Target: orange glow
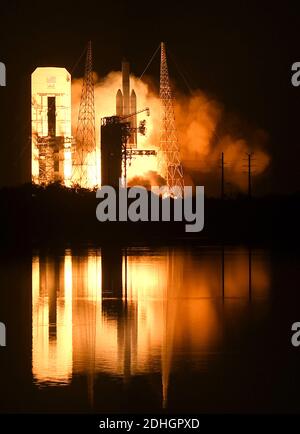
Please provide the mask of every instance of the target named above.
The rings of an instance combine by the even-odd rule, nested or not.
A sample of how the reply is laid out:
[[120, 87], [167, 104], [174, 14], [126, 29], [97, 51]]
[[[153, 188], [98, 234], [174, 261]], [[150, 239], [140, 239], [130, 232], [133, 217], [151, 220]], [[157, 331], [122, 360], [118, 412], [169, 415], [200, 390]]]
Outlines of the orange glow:
[[[245, 154], [249, 152], [255, 152], [255, 174], [260, 175], [265, 171], [270, 162], [270, 157], [266, 149], [266, 145], [268, 141], [268, 135], [264, 130], [254, 127], [249, 127], [245, 128], [241, 119], [236, 115], [228, 116], [223, 107], [219, 102], [211, 98], [202, 91], [198, 90], [188, 97], [182, 96], [176, 99], [175, 109], [176, 121], [179, 139], [181, 146], [181, 155], [187, 170], [198, 170], [205, 174], [210, 173], [214, 173], [219, 170], [221, 152], [224, 152], [225, 160], [230, 166], [226, 177], [230, 176], [229, 181], [242, 191], [246, 191], [247, 185], [247, 178], [244, 173], [244, 162]], [[230, 121], [224, 121], [227, 117]]]
[[[176, 93], [175, 108], [175, 118], [182, 160], [184, 164], [186, 181], [190, 178], [190, 172], [195, 170], [204, 174], [215, 174], [218, 169], [221, 152], [224, 152], [226, 162], [230, 163], [230, 170], [227, 174], [228, 182], [245, 191], [248, 183], [243, 168], [245, 152], [255, 152], [255, 175], [262, 174], [269, 165], [270, 157], [266, 151], [267, 133], [259, 128], [253, 127], [245, 129], [237, 116], [232, 116], [234, 123], [226, 120], [228, 115], [219, 102], [210, 98], [202, 91], [197, 90], [188, 97]], [[32, 75], [32, 180], [40, 184], [40, 167], [44, 167], [45, 156], [39, 157], [38, 138], [48, 137], [47, 98], [56, 96], [56, 135], [66, 139], [59, 153], [59, 169], [46, 168], [47, 176], [50, 181], [61, 179], [66, 186], [83, 183], [74, 169], [74, 139], [76, 135], [77, 121], [81, 94], [82, 80], [76, 79], [70, 82], [70, 76], [64, 68], [37, 68]], [[132, 182], [147, 186], [159, 185], [158, 180], [166, 177], [166, 165], [163, 161], [163, 156], [159, 149], [161, 118], [161, 105], [157, 92], [148, 84], [131, 74], [131, 88], [134, 88], [137, 96], [137, 109], [150, 108], [149, 118], [143, 112], [137, 116], [137, 123], [146, 118], [146, 136], [138, 135], [138, 149], [157, 150], [158, 156], [137, 156], [128, 161], [127, 174], [128, 184]], [[86, 163], [88, 168], [87, 179], [83, 186], [89, 188], [101, 185], [100, 124], [101, 117], [114, 115], [116, 111], [116, 94], [121, 85], [121, 72], [112, 72], [103, 78], [98, 78], [95, 72], [95, 113], [96, 135], [96, 153], [87, 154]], [[224, 126], [224, 134], [218, 132], [220, 124]], [[72, 95], [72, 111], [71, 108], [71, 93]]]
[[[32, 73], [31, 82], [31, 92], [32, 96], [31, 107], [32, 139], [32, 181], [38, 184], [59, 181], [63, 182], [67, 187], [71, 185], [72, 163], [71, 145], [72, 140], [71, 135], [71, 76], [65, 68], [47, 67], [39, 67]], [[55, 106], [53, 130], [49, 130], [49, 121], [48, 117], [50, 112], [49, 99], [55, 99]], [[43, 145], [40, 145], [39, 139], [43, 141]], [[55, 158], [58, 161], [54, 163]], [[56, 145], [52, 146], [55, 141]]]
[[[96, 144], [97, 148], [96, 157], [97, 161], [96, 168], [91, 165], [90, 170], [93, 175], [89, 175], [90, 183], [95, 182], [100, 186], [101, 180], [100, 130], [100, 118], [116, 114], [116, 94], [121, 85], [121, 72], [111, 72], [103, 79], [98, 79], [95, 73], [95, 106], [96, 128]], [[143, 112], [137, 116], [137, 125], [141, 120], [146, 119], [146, 125], [147, 131], [145, 136], [138, 134], [138, 149], [158, 150], [159, 140], [159, 123], [160, 103], [159, 98], [152, 93], [148, 85], [131, 75], [131, 88], [134, 88], [137, 94], [138, 110], [148, 107], [150, 108], [150, 115], [148, 118]], [[151, 171], [158, 172], [158, 167], [157, 156], [148, 156], [140, 157], [141, 156], [132, 158], [130, 164], [128, 161], [127, 173], [128, 181], [135, 176], [143, 176], [147, 178], [147, 172]], [[75, 135], [76, 131], [81, 92], [82, 80], [73, 80], [72, 85], [72, 123], [73, 135]]]
[[[155, 254], [148, 252], [130, 252], [127, 261], [127, 285], [125, 285], [124, 257], [122, 270], [114, 269], [114, 273], [121, 273], [123, 280], [120, 299], [113, 295], [109, 298], [103, 297], [101, 277], [103, 271], [100, 252], [91, 250], [85, 256], [72, 256], [71, 251], [66, 251], [65, 256], [55, 260], [50, 257], [34, 257], [32, 263], [32, 372], [37, 384], [64, 385], [70, 382], [74, 374], [85, 374], [92, 377], [99, 372], [128, 379], [133, 375], [155, 372], [161, 373], [163, 397], [166, 403], [169, 378], [175, 355], [182, 352], [188, 353], [192, 361], [193, 355], [210, 353], [217, 348], [222, 338], [222, 316], [219, 306], [228, 307], [234, 297], [240, 300], [239, 306], [249, 302], [249, 281], [248, 254], [247, 250], [229, 250], [225, 252], [224, 262], [225, 290], [225, 303], [221, 301], [221, 279], [222, 273], [220, 252], [201, 254], [197, 256], [185, 252], [165, 250]], [[256, 300], [267, 297], [270, 284], [268, 259], [259, 252], [252, 252], [252, 298]]]
[[[219, 102], [210, 98], [202, 92], [198, 90], [188, 97], [176, 93], [175, 108], [175, 118], [179, 141], [182, 160], [187, 173], [191, 170], [207, 173], [214, 173], [218, 169], [221, 152], [225, 153], [225, 160], [230, 163], [230, 182], [240, 189], [245, 191], [247, 184], [247, 178], [243, 172], [244, 157], [246, 152], [255, 152], [255, 174], [258, 175], [264, 172], [269, 165], [270, 157], [265, 149], [268, 138], [265, 131], [252, 127], [250, 132], [244, 132], [241, 121], [235, 116], [235, 128], [232, 132], [229, 125], [224, 134], [217, 133], [218, 125], [223, 122], [225, 111]], [[152, 149], [159, 151], [161, 107], [158, 95], [150, 86], [131, 74], [131, 87], [136, 90], [138, 109], [150, 107], [150, 117], [146, 117], [147, 130], [146, 136], [138, 135], [138, 149]], [[105, 78], [97, 79], [96, 73], [95, 100], [97, 156], [97, 182], [100, 183], [100, 118], [115, 114], [116, 110], [115, 96], [121, 84], [121, 72], [111, 72]], [[166, 174], [162, 172], [165, 165], [161, 160], [163, 155], [158, 156], [134, 157], [127, 169], [128, 184], [133, 180], [144, 185], [157, 185], [157, 180], [150, 174], [154, 172], [164, 178]], [[72, 103], [73, 109], [72, 118], [73, 134], [75, 133], [81, 90], [81, 80], [74, 80], [72, 84]], [[145, 113], [138, 115], [138, 122], [145, 118]]]
[[[33, 374], [38, 384], [45, 383], [59, 384], [63, 385], [68, 383], [72, 375], [72, 349], [73, 345], [72, 334], [72, 261], [70, 256], [66, 255], [64, 259], [63, 270], [64, 279], [61, 283], [59, 294], [55, 294], [55, 275], [53, 272], [53, 263], [46, 261], [41, 268], [40, 263], [37, 257], [33, 259], [32, 277], [33, 287], [32, 308], [33, 314], [32, 329], [32, 337], [33, 341], [32, 350], [32, 368]], [[49, 321], [53, 318], [50, 311], [54, 309], [56, 313], [54, 322]]]

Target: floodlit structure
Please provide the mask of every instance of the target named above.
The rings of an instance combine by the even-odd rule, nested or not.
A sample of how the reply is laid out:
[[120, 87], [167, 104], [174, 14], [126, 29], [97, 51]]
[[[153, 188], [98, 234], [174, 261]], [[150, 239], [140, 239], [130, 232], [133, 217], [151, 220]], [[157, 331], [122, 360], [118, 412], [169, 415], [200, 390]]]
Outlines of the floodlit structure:
[[156, 165], [169, 188], [179, 187], [181, 192], [184, 186], [183, 171], [180, 159], [180, 150], [175, 125], [173, 101], [169, 78], [165, 45], [161, 44], [160, 93], [161, 115], [160, 142], [152, 149], [137, 146], [137, 133], [145, 134], [145, 120], [137, 122], [137, 115], [146, 110], [149, 116], [149, 109], [137, 110], [137, 95], [130, 85], [130, 67], [129, 62], [122, 60], [122, 86], [110, 97], [115, 98], [116, 115], [102, 118], [100, 141], [100, 146], [97, 146], [95, 116], [94, 77], [92, 59], [92, 45], [90, 40], [86, 52], [86, 60], [76, 130], [72, 138], [71, 74], [64, 68], [54, 67], [38, 67], [32, 74], [31, 80], [32, 88], [32, 131], [31, 135], [32, 145], [32, 182], [43, 185], [58, 181], [68, 187], [81, 187], [90, 189], [105, 184], [117, 186], [119, 178], [131, 178], [137, 174], [147, 172], [143, 163], [135, 167], [131, 164], [134, 157], [147, 156], [157, 157]]
[[72, 173], [72, 153], [71, 148], [72, 144], [71, 129], [71, 76], [65, 68], [49, 67], [38, 67], [32, 74], [31, 80], [32, 106], [32, 182], [39, 184], [48, 184], [52, 182], [58, 181], [70, 186]]

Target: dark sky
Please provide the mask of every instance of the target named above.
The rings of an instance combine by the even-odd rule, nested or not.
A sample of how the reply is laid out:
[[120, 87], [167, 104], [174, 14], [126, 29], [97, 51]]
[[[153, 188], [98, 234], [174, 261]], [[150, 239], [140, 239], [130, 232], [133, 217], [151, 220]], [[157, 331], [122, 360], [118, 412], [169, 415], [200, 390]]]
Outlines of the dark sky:
[[[291, 86], [291, 64], [300, 60], [300, 8], [291, 2], [269, 3], [248, 1], [232, 2], [219, 2], [206, 1], [169, 3], [145, 1], [135, 2], [98, 1], [64, 2], [51, 1], [23, 2], [1, 2], [0, 59], [7, 66], [7, 88], [0, 88], [1, 134], [0, 186], [29, 180], [30, 166], [29, 156], [30, 118], [30, 75], [37, 66], [63, 66], [71, 70], [89, 39], [93, 40], [95, 69], [101, 75], [118, 68], [123, 55], [130, 59], [133, 72], [140, 75], [161, 39], [165, 41], [188, 76], [191, 85], [210, 93], [223, 103], [227, 111], [232, 111], [270, 134], [269, 148], [272, 158], [271, 168], [264, 182], [266, 191], [283, 192], [300, 191], [300, 89]], [[178, 79], [178, 86], [185, 90], [184, 83]]]

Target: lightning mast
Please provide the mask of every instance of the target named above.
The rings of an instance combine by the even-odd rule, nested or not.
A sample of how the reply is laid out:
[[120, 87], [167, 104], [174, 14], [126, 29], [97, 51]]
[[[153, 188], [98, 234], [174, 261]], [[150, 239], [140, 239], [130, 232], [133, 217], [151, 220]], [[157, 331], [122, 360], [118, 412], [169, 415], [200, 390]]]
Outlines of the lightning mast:
[[160, 140], [160, 162], [161, 168], [166, 177], [167, 185], [170, 189], [176, 186], [180, 188], [181, 196], [183, 195], [184, 182], [183, 173], [183, 169], [181, 164], [179, 146], [175, 124], [175, 120], [173, 100], [169, 79], [165, 45], [162, 41], [161, 46], [160, 84], [160, 96], [162, 111], [162, 118]]
[[92, 65], [92, 45], [90, 40], [87, 49], [85, 68], [85, 72], [83, 80], [81, 98], [79, 110], [77, 126], [74, 165], [74, 173], [73, 178], [74, 182], [85, 188], [94, 186], [97, 184], [96, 149], [95, 126], [94, 84]]

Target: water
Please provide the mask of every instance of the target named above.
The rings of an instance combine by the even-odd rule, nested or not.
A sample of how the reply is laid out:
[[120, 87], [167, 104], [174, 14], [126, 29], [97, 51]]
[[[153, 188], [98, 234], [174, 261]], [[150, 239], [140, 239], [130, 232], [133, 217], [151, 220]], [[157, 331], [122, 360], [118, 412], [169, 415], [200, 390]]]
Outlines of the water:
[[290, 345], [291, 324], [300, 317], [297, 313], [299, 271], [295, 256], [286, 257], [263, 249], [202, 247], [184, 248], [112, 248], [37, 252], [30, 258], [3, 259], [1, 267], [2, 303], [0, 320], [7, 324], [7, 348], [0, 351], [1, 411], [81, 412], [136, 412], [143, 411], [198, 412], [296, 411], [299, 407], [298, 389], [300, 378], [297, 368], [300, 351]]

